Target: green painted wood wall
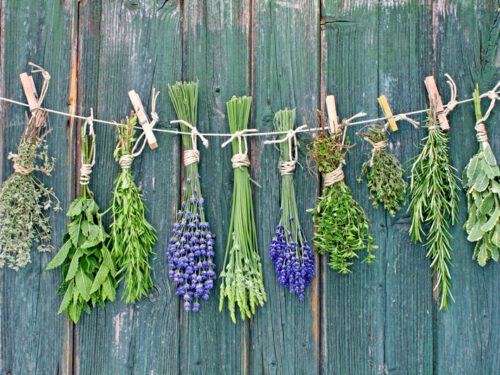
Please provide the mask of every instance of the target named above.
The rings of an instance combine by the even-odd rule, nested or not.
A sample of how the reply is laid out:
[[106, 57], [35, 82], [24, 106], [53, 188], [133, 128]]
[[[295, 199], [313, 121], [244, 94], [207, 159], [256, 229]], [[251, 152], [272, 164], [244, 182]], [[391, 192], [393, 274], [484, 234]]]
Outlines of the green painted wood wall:
[[[254, 139], [251, 144], [252, 174], [262, 187], [254, 190], [260, 248], [269, 300], [252, 321], [232, 324], [227, 313], [217, 313], [217, 297], [204, 304], [201, 314], [185, 314], [167, 276], [164, 249], [180, 198], [180, 138], [159, 134], [159, 150], [148, 151], [134, 163], [134, 173], [143, 188], [150, 210], [148, 216], [160, 235], [153, 261], [155, 290], [137, 306], [115, 302], [84, 317], [78, 326], [70, 325], [64, 316], [57, 316], [59, 272], [44, 272], [51, 254], [33, 254], [33, 262], [20, 272], [0, 270], [0, 374], [41, 374], [204, 374], [500, 374], [500, 265], [492, 264], [482, 269], [471, 259], [472, 249], [461, 227], [465, 219], [465, 197], [461, 193], [460, 222], [453, 230], [453, 291], [456, 301], [447, 312], [439, 312], [433, 299], [431, 271], [422, 247], [408, 242], [409, 217], [404, 210], [393, 218], [369, 205], [366, 186], [355, 182], [370, 148], [359, 141], [348, 157], [347, 181], [367, 212], [379, 248], [375, 265], [358, 264], [350, 276], [335, 275], [320, 259], [317, 277], [302, 304], [277, 284], [267, 250], [278, 217], [279, 197], [278, 151]], [[24, 101], [18, 78], [30, 60], [46, 67], [53, 76], [45, 103], [48, 107], [87, 115], [93, 106], [95, 117], [118, 120], [131, 110], [126, 91], [133, 89], [147, 99], [153, 86], [160, 89], [159, 114], [164, 123], [175, 117], [167, 95], [166, 84], [181, 80], [200, 80], [199, 127], [202, 131], [227, 132], [225, 102], [233, 95], [254, 95], [252, 127], [271, 131], [273, 113], [287, 105], [307, 114], [323, 105], [326, 93], [335, 93], [341, 118], [363, 110], [371, 117], [382, 115], [375, 97], [385, 93], [396, 112], [424, 108], [427, 100], [422, 78], [433, 73], [445, 93], [444, 72], [456, 79], [461, 99], [470, 95], [476, 82], [486, 90], [499, 79], [500, 55], [498, 48], [500, 29], [499, 3], [494, 0], [59, 0], [0, 0], [0, 95]], [[220, 149], [221, 140], [212, 139], [209, 151], [203, 151], [200, 171], [209, 219], [217, 238], [217, 262], [220, 269], [229, 222], [232, 174], [229, 149]], [[78, 150], [77, 123], [51, 114], [50, 148], [57, 159], [57, 169], [50, 181], [66, 209], [75, 192], [75, 154]], [[476, 149], [472, 107], [464, 104], [451, 113], [451, 157], [460, 172]], [[112, 158], [114, 134], [110, 127], [98, 126], [98, 160], [91, 185], [101, 206], [109, 202], [116, 165]], [[0, 104], [0, 166], [2, 181], [13, 171], [6, 155], [14, 149], [22, 130], [23, 108]], [[318, 179], [308, 171], [304, 152], [300, 153], [302, 166], [296, 172], [298, 203], [308, 239], [312, 233], [311, 219], [304, 210], [313, 206], [319, 190]], [[413, 158], [424, 132], [403, 124], [390, 141], [390, 147], [404, 162]], [[496, 110], [489, 127], [494, 152], [500, 156], [500, 111]], [[53, 217], [54, 244], [59, 246], [65, 227], [65, 216], [62, 212]]]

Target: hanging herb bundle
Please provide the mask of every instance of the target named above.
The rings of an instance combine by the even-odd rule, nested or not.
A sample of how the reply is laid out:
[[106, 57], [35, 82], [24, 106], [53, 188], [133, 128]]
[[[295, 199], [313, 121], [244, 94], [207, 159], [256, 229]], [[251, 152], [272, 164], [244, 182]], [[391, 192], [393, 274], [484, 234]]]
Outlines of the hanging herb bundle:
[[386, 150], [387, 140], [386, 131], [384, 126], [376, 125], [371, 125], [366, 133], [357, 133], [373, 146], [370, 160], [366, 161], [362, 166], [362, 173], [365, 175], [370, 192], [370, 198], [373, 202], [373, 205], [376, 209], [381, 203], [391, 216], [395, 216], [396, 212], [400, 210], [403, 203], [404, 203], [407, 184], [403, 177], [404, 169], [399, 160]]
[[295, 110], [286, 109], [276, 112], [274, 119], [274, 127], [276, 131], [288, 132], [286, 137], [277, 141], [269, 141], [264, 143], [280, 143], [280, 173], [282, 177], [281, 196], [280, 221], [276, 228], [270, 247], [270, 256], [275, 268], [279, 283], [287, 288], [290, 292], [298, 295], [300, 300], [304, 299], [305, 288], [309, 285], [315, 274], [315, 260], [310, 246], [305, 238], [300, 224], [295, 194], [293, 175], [297, 161], [298, 153], [296, 134], [294, 130], [295, 116]]
[[353, 260], [359, 257], [359, 251], [366, 249], [367, 253], [364, 261], [370, 263], [374, 261], [373, 251], [376, 247], [369, 231], [369, 222], [363, 209], [353, 197], [351, 191], [344, 181], [344, 174], [342, 168], [349, 145], [344, 136], [347, 124], [344, 129], [340, 129], [330, 136], [321, 131], [313, 140], [313, 144], [309, 146], [309, 154], [316, 163], [319, 171], [323, 176], [324, 186], [322, 195], [319, 199], [317, 205], [312, 211], [316, 231], [314, 235], [315, 251], [321, 255], [328, 254], [330, 267], [342, 274], [350, 273]]
[[58, 291], [63, 297], [58, 313], [65, 311], [71, 321], [75, 323], [79, 321], [82, 311], [90, 313], [92, 308], [98, 304], [104, 306], [107, 300], [113, 301], [116, 295], [115, 266], [109, 248], [109, 236], [106, 232], [102, 223], [103, 214], [99, 213], [99, 208], [94, 199], [93, 194], [89, 187], [90, 176], [95, 160], [95, 135], [91, 122], [89, 135], [86, 130], [88, 123], [86, 122], [81, 131], [81, 148], [82, 162], [80, 172], [80, 196], [72, 202], [67, 213], [70, 221], [67, 227], [67, 232], [64, 236], [64, 244], [48, 265], [47, 270], [61, 267], [62, 273], [62, 282]]
[[424, 142], [421, 153], [414, 162], [411, 171], [411, 182], [410, 187], [411, 199], [409, 207], [411, 218], [410, 237], [417, 242], [425, 242], [424, 246], [428, 249], [427, 257], [431, 259], [431, 265], [436, 281], [435, 291], [440, 294], [440, 309], [446, 309], [448, 305], [448, 297], [453, 298], [450, 291], [451, 275], [449, 269], [449, 265], [451, 261], [451, 248], [449, 227], [455, 224], [457, 217], [457, 184], [454, 169], [450, 164], [448, 153], [448, 136], [441, 128], [435, 112], [431, 109], [426, 124], [429, 133]]
[[153, 246], [157, 239], [155, 230], [145, 218], [145, 208], [141, 191], [135, 182], [130, 170], [134, 158], [140, 154], [145, 144], [135, 153], [138, 143], [135, 137], [135, 128], [137, 121], [135, 114], [131, 114], [127, 121], [117, 126], [118, 143], [114, 152], [115, 159], [119, 162], [121, 170], [115, 180], [111, 206], [113, 218], [111, 226], [111, 235], [113, 242], [112, 256], [117, 268], [117, 276], [120, 282], [125, 279], [124, 299], [126, 303], [133, 303], [147, 295], [153, 285], [149, 260], [150, 255], [153, 254]]
[[170, 239], [167, 253], [169, 264], [169, 277], [177, 286], [176, 294], [183, 297], [184, 303], [184, 310], [196, 312], [200, 310], [200, 299], [208, 300], [216, 278], [215, 267], [213, 260], [215, 242], [208, 223], [205, 218], [204, 205], [198, 172], [199, 152], [197, 148], [197, 135], [201, 138], [206, 148], [209, 142], [196, 131], [198, 92], [198, 82], [178, 82], [172, 86], [168, 85], [169, 94], [181, 126], [183, 132], [188, 132], [192, 135], [182, 135], [184, 150], [185, 179], [181, 207], [177, 215], [177, 221], [173, 226], [173, 233]]
[[475, 127], [479, 150], [471, 159], [464, 170], [463, 177], [463, 185], [466, 190], [468, 206], [468, 218], [465, 225], [469, 241], [476, 242], [473, 256], [480, 266], [485, 266], [490, 258], [498, 262], [500, 245], [500, 170], [489, 143], [483, 116], [482, 117], [478, 86], [473, 95], [477, 122]]
[[261, 261], [259, 256], [249, 171], [248, 147], [244, 133], [249, 132], [248, 127], [251, 105], [251, 97], [234, 97], [226, 103], [230, 132], [234, 135], [222, 145], [223, 147], [231, 141], [233, 155], [231, 160], [234, 171], [234, 181], [230, 227], [224, 262], [224, 268], [220, 276], [222, 280], [219, 309], [221, 312], [226, 297], [232, 321], [236, 324], [235, 307], [237, 303], [242, 319], [251, 318], [255, 311], [256, 306], [261, 306], [266, 302]]

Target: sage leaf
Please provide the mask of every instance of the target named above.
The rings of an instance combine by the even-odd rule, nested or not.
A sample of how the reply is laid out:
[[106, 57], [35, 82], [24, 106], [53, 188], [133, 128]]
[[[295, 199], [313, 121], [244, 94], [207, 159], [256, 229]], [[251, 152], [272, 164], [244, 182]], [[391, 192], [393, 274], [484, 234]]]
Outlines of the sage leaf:
[[58, 267], [65, 261], [72, 246], [72, 245], [71, 241], [66, 241], [63, 245], [59, 251], [49, 263], [46, 268], [46, 270], [50, 270]]

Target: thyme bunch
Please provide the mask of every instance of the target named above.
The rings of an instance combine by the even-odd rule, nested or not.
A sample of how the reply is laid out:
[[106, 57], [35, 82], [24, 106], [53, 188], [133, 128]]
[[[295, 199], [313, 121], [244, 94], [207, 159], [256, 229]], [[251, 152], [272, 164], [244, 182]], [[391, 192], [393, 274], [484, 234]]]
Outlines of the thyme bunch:
[[32, 172], [38, 172], [50, 176], [56, 161], [48, 156], [48, 148], [46, 137], [50, 131], [46, 129], [47, 113], [38, 109], [30, 118], [26, 117], [25, 124], [25, 129], [18, 146], [17, 154], [10, 153], [8, 158], [13, 161], [14, 172], [2, 185], [0, 189], [0, 268], [6, 266], [17, 271], [31, 262], [30, 250], [33, 243], [37, 245], [38, 252], [47, 252], [52, 250], [51, 239], [51, 228], [48, 215], [51, 208], [56, 211], [61, 209], [59, 202], [52, 188], [48, 188]]
[[133, 151], [136, 142], [135, 133], [135, 127], [137, 123], [137, 117], [133, 113], [125, 122], [116, 127], [118, 143], [114, 151], [114, 156], [121, 166], [121, 170], [115, 180], [111, 205], [112, 213], [111, 235], [113, 242], [112, 256], [117, 268], [117, 277], [119, 282], [125, 279], [124, 295], [125, 303], [133, 303], [147, 295], [153, 284], [149, 259], [150, 255], [153, 254], [153, 246], [157, 239], [155, 230], [145, 218], [145, 208], [140, 187], [136, 185], [130, 170], [134, 156]]
[[[169, 277], [177, 286], [176, 294], [184, 299], [184, 311], [199, 312], [201, 299], [208, 300], [216, 278], [214, 256], [215, 239], [206, 220], [198, 170], [199, 153], [196, 146], [196, 132], [189, 135], [183, 135], [185, 175], [181, 207], [177, 214], [177, 219], [174, 225], [167, 252], [169, 264]], [[185, 121], [195, 128], [197, 118], [198, 82], [178, 82], [168, 86], [169, 94], [178, 118]], [[195, 131], [181, 122], [181, 131], [188, 132]]]
[[316, 162], [319, 171], [326, 181], [332, 173], [341, 173], [341, 177], [334, 183], [324, 186], [322, 195], [318, 200], [316, 207], [312, 210], [314, 226], [316, 230], [314, 236], [315, 251], [321, 255], [329, 254], [329, 264], [331, 268], [342, 274], [350, 273], [354, 259], [358, 258], [360, 250], [366, 250], [365, 262], [370, 263], [375, 259], [373, 252], [376, 248], [373, 238], [369, 231], [369, 221], [362, 207], [353, 197], [351, 191], [344, 181], [341, 169], [349, 145], [347, 140], [343, 142], [343, 132], [341, 128], [336, 134], [329, 136], [322, 132], [317, 135], [308, 149], [311, 158]]
[[[232, 142], [234, 180], [230, 226], [224, 262], [224, 267], [220, 276], [222, 280], [220, 296], [219, 310], [221, 311], [226, 297], [232, 321], [236, 323], [235, 307], [238, 306], [242, 319], [251, 318], [255, 313], [255, 308], [264, 304], [267, 298], [264, 288], [262, 267], [258, 251], [258, 247], [249, 171], [248, 169], [249, 163], [247, 155], [248, 149], [243, 137], [236, 137]], [[234, 133], [248, 129], [248, 125], [251, 106], [251, 97], [234, 97], [226, 103], [230, 133]]]
[[500, 169], [489, 144], [481, 109], [478, 86], [473, 95], [475, 108], [477, 137], [479, 145], [479, 151], [470, 160], [463, 172], [463, 186], [466, 191], [468, 207], [468, 216], [465, 226], [468, 236], [468, 240], [476, 243], [473, 256], [480, 266], [485, 266], [490, 258], [498, 262], [500, 245]]
[[368, 186], [370, 190], [370, 197], [376, 209], [380, 203], [387, 210], [392, 217], [401, 209], [401, 205], [404, 203], [407, 184], [403, 177], [404, 173], [404, 169], [399, 160], [392, 154], [388, 152], [386, 148], [387, 136], [384, 127], [372, 125], [365, 134], [358, 134], [373, 146], [370, 159], [362, 164], [362, 173], [366, 178]]
[[107, 300], [113, 301], [116, 294], [116, 284], [115, 279], [116, 271], [109, 247], [109, 237], [102, 223], [103, 214], [99, 213], [99, 209], [89, 185], [91, 168], [94, 163], [95, 153], [95, 135], [92, 129], [88, 135], [84, 125], [81, 130], [81, 142], [82, 166], [80, 180], [81, 195], [71, 203], [67, 213], [69, 220], [66, 233], [63, 238], [64, 244], [48, 265], [48, 270], [60, 267], [62, 272], [62, 281], [57, 292], [63, 296], [58, 313], [66, 312], [70, 320], [77, 324], [83, 311], [90, 313], [92, 308], [98, 304], [103, 307]]
[[416, 159], [412, 167], [410, 188], [411, 198], [409, 209], [411, 216], [410, 236], [414, 242], [424, 242], [424, 246], [428, 249], [426, 256], [431, 259], [431, 265], [436, 281], [435, 292], [440, 295], [440, 309], [447, 309], [449, 297], [453, 299], [450, 289], [451, 283], [451, 276], [449, 268], [451, 261], [452, 248], [451, 248], [449, 227], [455, 224], [457, 217], [457, 192], [458, 188], [455, 175], [455, 169], [451, 166], [448, 154], [448, 136], [440, 127], [435, 112], [431, 110], [426, 123], [428, 134], [424, 141], [421, 153]]

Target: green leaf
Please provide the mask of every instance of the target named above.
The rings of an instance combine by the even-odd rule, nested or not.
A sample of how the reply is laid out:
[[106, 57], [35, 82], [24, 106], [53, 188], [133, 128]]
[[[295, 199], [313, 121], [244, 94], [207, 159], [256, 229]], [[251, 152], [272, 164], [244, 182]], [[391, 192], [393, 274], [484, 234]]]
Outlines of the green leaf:
[[107, 266], [109, 269], [111, 274], [114, 276], [116, 273], [114, 262], [112, 258], [111, 254], [108, 249], [107, 246], [104, 245], [101, 251], [103, 258], [103, 264]]
[[78, 245], [80, 233], [80, 225], [81, 219], [74, 221], [72, 221], [68, 226], [68, 233], [75, 247], [79, 246]]
[[496, 208], [493, 214], [490, 218], [481, 228], [481, 229], [483, 232], [487, 232], [493, 229], [497, 223], [497, 221], [500, 216], [500, 209]]
[[69, 281], [73, 279], [75, 276], [78, 269], [79, 261], [79, 259], [83, 254], [81, 250], [82, 249], [78, 249], [73, 256], [69, 266], [68, 272], [66, 276], [65, 281]]
[[493, 181], [492, 182], [492, 186], [491, 191], [496, 194], [500, 194], [500, 183], [495, 180]]
[[476, 181], [475, 179], [474, 188], [479, 192], [483, 192], [487, 187], [489, 183], [489, 179], [486, 175], [482, 173], [478, 175]]
[[72, 245], [71, 241], [66, 241], [63, 245], [59, 251], [53, 258], [48, 265], [47, 264], [46, 270], [51, 270], [56, 268], [60, 266], [65, 261], [72, 246]]
[[99, 290], [99, 289], [107, 277], [109, 273], [109, 268], [103, 264], [102, 264], [97, 273], [93, 282], [90, 292], [90, 294], [92, 294]]
[[109, 278], [106, 278], [106, 279], [103, 284], [103, 291], [105, 296], [111, 301], [113, 301], [115, 298], [116, 294], [116, 290], [113, 286]]
[[481, 201], [480, 209], [481, 213], [486, 214], [490, 213], [495, 204], [495, 199], [493, 194], [489, 193], [484, 197], [484, 198], [482, 202]]
[[496, 159], [493, 153], [489, 144], [487, 143], [486, 142], [483, 146], [483, 151], [485, 159], [486, 162], [491, 166], [496, 166], [497, 164], [497, 163]]
[[65, 293], [59, 309], [57, 314], [61, 314], [65, 309], [66, 311], [72, 299], [73, 293], [73, 282], [69, 283], [67, 289]]
[[499, 221], [496, 225], [496, 227], [491, 239], [493, 244], [498, 248], [500, 248], [500, 223]]
[[466, 168], [467, 168], [467, 176], [469, 184], [468, 186], [472, 186], [474, 184], [478, 170], [478, 162], [479, 158], [475, 155], [469, 162]]
[[82, 269], [80, 269], [77, 274], [75, 279], [76, 283], [76, 286], [79, 292], [85, 301], [88, 301], [90, 298], [90, 293], [92, 286], [92, 281], [85, 273]]
[[82, 211], [83, 207], [83, 198], [79, 197], [81, 198], [76, 198], [71, 204], [68, 210], [67, 215], [67, 216], [71, 217], [75, 217], [80, 215]]

